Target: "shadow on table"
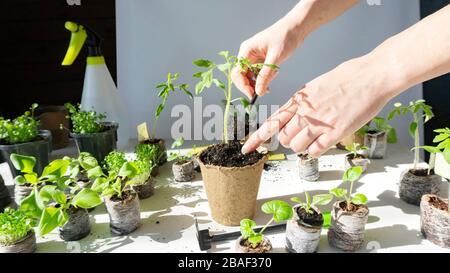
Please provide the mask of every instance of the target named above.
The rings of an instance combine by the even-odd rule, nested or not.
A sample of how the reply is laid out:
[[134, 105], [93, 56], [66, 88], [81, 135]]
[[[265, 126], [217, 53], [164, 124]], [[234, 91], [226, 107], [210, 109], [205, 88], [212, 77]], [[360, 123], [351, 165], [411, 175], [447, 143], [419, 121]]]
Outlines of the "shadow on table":
[[365, 235], [365, 248], [360, 252], [376, 252], [378, 248], [388, 248], [404, 246], [419, 245], [422, 243], [423, 239], [419, 231], [415, 230], [408, 229], [408, 227], [404, 225], [397, 224], [392, 226], [386, 227], [382, 227], [371, 229], [367, 229]]

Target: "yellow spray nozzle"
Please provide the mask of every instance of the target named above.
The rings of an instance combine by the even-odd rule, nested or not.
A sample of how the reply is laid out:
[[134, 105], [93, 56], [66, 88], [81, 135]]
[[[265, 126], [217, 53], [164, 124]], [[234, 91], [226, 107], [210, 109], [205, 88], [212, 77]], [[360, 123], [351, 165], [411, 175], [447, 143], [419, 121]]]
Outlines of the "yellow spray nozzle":
[[86, 30], [83, 26], [73, 22], [69, 21], [65, 23], [65, 28], [70, 31], [71, 31], [71, 38], [68, 49], [64, 58], [62, 65], [71, 65], [74, 61], [78, 55], [86, 40], [87, 36]]

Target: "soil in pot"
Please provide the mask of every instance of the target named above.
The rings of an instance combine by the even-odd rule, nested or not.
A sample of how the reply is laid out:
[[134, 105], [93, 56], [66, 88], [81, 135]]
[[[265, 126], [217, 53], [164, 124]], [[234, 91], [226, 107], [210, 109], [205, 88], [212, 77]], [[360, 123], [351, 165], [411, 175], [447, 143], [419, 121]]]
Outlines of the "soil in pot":
[[89, 216], [88, 211], [85, 209], [80, 208], [70, 207], [67, 212], [68, 212], [68, 221], [59, 230], [61, 239], [65, 241], [77, 241], [87, 236], [90, 232], [91, 228]]
[[11, 198], [7, 187], [5, 186], [4, 181], [1, 175], [0, 176], [0, 213], [2, 213], [7, 206], [11, 203]]
[[70, 136], [74, 138], [76, 144], [79, 152], [88, 152], [97, 159], [98, 162], [103, 162], [104, 158], [112, 151], [114, 151], [117, 147], [117, 132], [119, 125], [113, 122], [106, 122], [102, 123], [105, 127], [104, 131], [97, 133], [86, 134], [82, 134], [70, 133]]
[[300, 154], [298, 155], [298, 159], [299, 173], [300, 179], [308, 181], [317, 181], [319, 177], [319, 163], [317, 158], [312, 157], [307, 154]]
[[235, 249], [237, 253], [267, 253], [271, 251], [272, 247], [271, 243], [269, 239], [265, 237], [263, 237], [263, 239], [259, 244], [254, 247], [252, 245], [247, 239], [245, 239], [241, 236], [236, 240]]
[[0, 245], [0, 253], [31, 253], [35, 252], [36, 248], [36, 237], [34, 231], [30, 231], [24, 238], [11, 245]]
[[110, 221], [110, 230], [112, 234], [117, 235], [125, 235], [130, 233], [137, 229], [140, 225], [140, 211], [139, 200], [137, 194], [130, 193], [126, 192], [127, 193], [123, 193], [122, 200], [114, 196], [110, 198], [105, 198], [105, 202], [107, 210], [109, 215]]
[[21, 174], [20, 171], [16, 170], [10, 159], [10, 155], [14, 153], [22, 155], [32, 156], [36, 158], [36, 164], [34, 170], [36, 173], [41, 174], [45, 166], [49, 165], [49, 155], [51, 151], [51, 143], [52, 137], [50, 131], [44, 130], [39, 130], [39, 134], [36, 140], [29, 142], [17, 144], [9, 144], [0, 142], [0, 162], [7, 162], [11, 171], [13, 178]]
[[386, 154], [387, 142], [387, 135], [385, 131], [380, 132], [374, 131], [370, 131], [365, 135], [364, 140], [364, 146], [368, 146], [367, 154], [368, 152], [368, 158], [373, 159], [380, 159], [384, 158]]
[[195, 177], [193, 160], [187, 160], [189, 161], [183, 160], [185, 161], [176, 161], [172, 166], [172, 170], [174, 177], [175, 181], [180, 182], [184, 182], [191, 181]]
[[22, 200], [29, 196], [33, 190], [33, 186], [26, 184], [21, 185], [15, 184], [14, 189], [14, 196], [15, 202], [19, 207], [22, 201]]
[[138, 195], [139, 200], [143, 200], [148, 198], [152, 196], [154, 193], [154, 181], [152, 177], [150, 176], [148, 180], [144, 183], [139, 185], [136, 185], [132, 186], [133, 191], [135, 191]]
[[238, 142], [231, 142], [228, 144], [219, 144], [211, 146], [200, 153], [198, 161], [200, 165], [207, 196], [211, 211], [212, 218], [217, 222], [224, 225], [232, 226], [236, 226], [240, 224], [240, 220], [246, 218], [251, 219], [254, 215], [256, 207], [256, 202], [262, 171], [268, 156], [255, 152], [244, 155], [241, 152], [242, 144]]
[[51, 131], [52, 137], [52, 145], [54, 149], [60, 149], [68, 146], [69, 142], [69, 132], [66, 130], [61, 130], [60, 127], [61, 123], [65, 128], [69, 128], [69, 121], [66, 117], [68, 114], [68, 110], [63, 106], [41, 106], [36, 109], [35, 114], [40, 122], [40, 128]]
[[448, 200], [442, 199], [435, 195], [430, 195], [429, 194], [422, 196], [420, 206], [421, 212], [421, 231], [425, 238], [426, 238], [433, 243], [441, 247], [450, 248], [450, 213], [448, 209]]
[[399, 194], [400, 198], [406, 202], [414, 205], [419, 206], [421, 201], [422, 196], [426, 194], [438, 194], [440, 190], [442, 179], [439, 175], [436, 175], [432, 170], [428, 176], [428, 169], [423, 168], [419, 169], [411, 169], [403, 171], [400, 177]]
[[148, 139], [142, 142], [143, 143], [145, 144], [158, 145], [160, 146], [162, 150], [162, 154], [160, 159], [158, 163], [158, 165], [162, 165], [167, 162], [167, 154], [165, 145], [165, 141], [163, 139], [159, 139], [155, 138], [153, 139]]
[[334, 204], [331, 213], [331, 224], [328, 233], [328, 241], [331, 246], [346, 251], [356, 251], [361, 247], [364, 241], [365, 226], [368, 219], [369, 210], [367, 206], [363, 205], [358, 205], [352, 204], [351, 208], [347, 208], [347, 202], [343, 201], [339, 201]]
[[352, 153], [345, 155], [345, 170], [346, 170], [352, 167], [359, 166], [362, 168], [362, 169], [364, 173], [367, 169], [370, 163], [370, 161], [365, 155], [361, 154], [359, 154], [355, 157], [353, 153]]
[[322, 215], [317, 208], [311, 208], [313, 213], [307, 213], [306, 210], [299, 205], [293, 207], [293, 218], [287, 221], [286, 226], [286, 248], [289, 252], [296, 253], [312, 253], [316, 252], [319, 244], [322, 227], [324, 220]]

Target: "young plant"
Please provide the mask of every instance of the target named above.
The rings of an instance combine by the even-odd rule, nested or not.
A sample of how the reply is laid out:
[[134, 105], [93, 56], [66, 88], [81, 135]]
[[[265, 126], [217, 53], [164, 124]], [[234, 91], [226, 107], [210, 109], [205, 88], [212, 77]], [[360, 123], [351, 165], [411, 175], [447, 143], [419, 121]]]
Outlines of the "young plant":
[[[72, 129], [73, 133], [82, 134], [88, 134], [101, 132], [106, 128], [102, 123], [105, 119], [107, 115], [99, 114], [93, 110], [89, 111], [82, 110], [80, 104], [76, 107], [70, 103], [66, 103], [65, 106], [68, 110], [70, 114], [65, 118], [70, 118], [72, 123]], [[60, 125], [62, 130], [64, 128]]]
[[[404, 106], [400, 103], [394, 103], [395, 108], [390, 112], [388, 116], [388, 120], [392, 120], [396, 115], [404, 115], [411, 112], [413, 119], [409, 126], [409, 134], [413, 137], [414, 141], [414, 147], [420, 147], [419, 130], [419, 122], [422, 120], [424, 124], [430, 120], [434, 116], [432, 111], [432, 107], [425, 104], [425, 100], [418, 100], [415, 102], [410, 102], [408, 106]], [[413, 147], [414, 153], [414, 164], [413, 169], [416, 169], [420, 159], [419, 149], [414, 149]]]
[[74, 179], [87, 180], [89, 179], [89, 171], [99, 166], [97, 161], [95, 157], [93, 157], [90, 153], [86, 152], [81, 152], [78, 157], [79, 158], [71, 158], [66, 156], [62, 159], [69, 161], [69, 166], [70, 178]]
[[331, 194], [346, 201], [346, 209], [351, 212], [354, 206], [355, 205], [362, 205], [367, 203], [368, 199], [364, 194], [359, 193], [353, 194], [353, 186], [354, 182], [358, 180], [361, 175], [363, 171], [360, 166], [355, 166], [357, 167], [352, 167], [347, 170], [344, 174], [342, 178], [343, 182], [350, 182], [349, 190], [341, 188], [335, 188], [329, 191]]
[[108, 170], [109, 173], [117, 175], [123, 165], [123, 164], [127, 162], [127, 160], [125, 156], [125, 153], [117, 151], [112, 151], [105, 157], [104, 164], [104, 169]]
[[392, 127], [385, 118], [377, 116], [378, 117], [373, 118], [369, 123], [365, 125], [356, 132], [361, 136], [363, 136], [370, 132], [386, 132], [387, 136], [387, 142], [390, 143], [396, 143], [397, 141], [397, 136], [395, 128]]
[[442, 129], [438, 129], [434, 130], [435, 133], [439, 133], [433, 138], [433, 143], [437, 143], [437, 145], [435, 146], [421, 146], [415, 147], [412, 149], [417, 149], [422, 148], [428, 152], [431, 153], [441, 153], [448, 164], [450, 164], [450, 129], [448, 128], [440, 128]]
[[309, 214], [313, 214], [312, 206], [321, 206], [326, 205], [331, 202], [332, 198], [333, 200], [333, 195], [331, 194], [322, 194], [314, 195], [311, 200], [311, 198], [308, 192], [305, 191], [305, 202], [304, 202], [298, 197], [294, 197], [290, 200], [296, 203], [299, 203], [301, 208], [302, 208]]
[[168, 161], [172, 161], [185, 162], [189, 160], [192, 156], [192, 151], [185, 155], [181, 155], [180, 147], [184, 144], [184, 138], [182, 137], [180, 137], [173, 142], [171, 146], [172, 149], [178, 149], [178, 151], [176, 152], [172, 152], [169, 154]]
[[263, 227], [259, 232], [255, 232], [254, 229], [256, 227], [256, 223], [250, 219], [245, 219], [241, 220], [240, 225], [240, 231], [243, 238], [249, 241], [253, 248], [256, 248], [260, 244], [263, 239], [263, 233], [268, 226], [274, 221], [278, 223], [282, 221], [289, 220], [292, 216], [292, 208], [287, 202], [279, 200], [273, 200], [263, 204], [261, 208], [264, 213], [273, 215], [269, 222], [265, 225]]
[[368, 148], [367, 146], [364, 146], [358, 143], [352, 143], [352, 144], [345, 147], [346, 150], [352, 154], [353, 158], [355, 158], [359, 157], [361, 152], [369, 149]]
[[188, 90], [189, 86], [188, 84], [184, 83], [177, 85], [173, 83], [179, 78], [179, 73], [171, 74], [173, 73], [168, 73], [166, 82], [160, 83], [155, 87], [158, 91], [158, 96], [163, 100], [157, 107], [155, 112], [153, 125], [152, 129], [152, 133], [151, 135], [154, 140], [156, 132], [156, 123], [165, 107], [168, 98], [171, 93], [180, 92], [184, 92], [188, 97], [192, 99], [193, 97], [192, 93]]
[[35, 224], [34, 220], [22, 211], [10, 208], [6, 208], [4, 212], [0, 214], [0, 245], [5, 246], [12, 245], [16, 243], [22, 239], [26, 237], [29, 232], [32, 231]]
[[[121, 169], [124, 164], [128, 162], [126, 158], [125, 153], [118, 151], [114, 151], [109, 153], [105, 159], [104, 165], [104, 169], [108, 171], [109, 176], [117, 176]], [[135, 176], [132, 180], [137, 184], [141, 184], [145, 182], [150, 176], [153, 168], [153, 163], [148, 160], [141, 160], [137, 159], [132, 162], [138, 170]]]
[[16, 144], [28, 142], [35, 140], [38, 135], [39, 122], [34, 117], [34, 110], [38, 107], [38, 103], [33, 103], [30, 108], [30, 110], [25, 112], [23, 115], [18, 117], [11, 121], [11, 120], [0, 117], [0, 142], [4, 142], [6, 144]]
[[[255, 76], [258, 74], [262, 67], [267, 66], [273, 69], [278, 69], [277, 65], [269, 64], [253, 64], [247, 59], [238, 59], [237, 57], [230, 55], [228, 51], [222, 51], [218, 54], [223, 57], [225, 62], [220, 64], [218, 64], [206, 59], [200, 59], [193, 61], [193, 64], [201, 68], [208, 69], [205, 71], [201, 71], [194, 74], [193, 77], [198, 78], [199, 80], [195, 87], [195, 91], [196, 95], [200, 95], [204, 90], [206, 88], [210, 88], [214, 85], [223, 91], [225, 102], [223, 129], [223, 139], [224, 143], [228, 143], [228, 120], [230, 113], [230, 107], [232, 99], [232, 86], [231, 73], [234, 67], [239, 66], [244, 73], [249, 72], [253, 72]], [[226, 84], [216, 77], [214, 72], [218, 70], [226, 77]]]
[[137, 145], [136, 144], [135, 151], [137, 159], [137, 160], [142, 161], [150, 161], [151, 165], [157, 165], [159, 161], [160, 162], [164, 155], [165, 151], [160, 145], [156, 144], [153, 144], [141, 143]]

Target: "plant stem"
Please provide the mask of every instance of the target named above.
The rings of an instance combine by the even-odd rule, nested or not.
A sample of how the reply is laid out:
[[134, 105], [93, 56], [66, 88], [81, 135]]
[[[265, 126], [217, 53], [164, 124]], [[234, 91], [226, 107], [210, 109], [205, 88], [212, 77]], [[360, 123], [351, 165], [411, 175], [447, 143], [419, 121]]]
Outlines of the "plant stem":
[[228, 143], [228, 117], [231, 99], [232, 86], [231, 75], [231, 66], [227, 71], [227, 92], [225, 109], [224, 114], [224, 129], [223, 127], [224, 134], [223, 139], [225, 143]]
[[[413, 114], [414, 121], [415, 121], [417, 125], [414, 134], [415, 147], [417, 147], [420, 145], [419, 132], [419, 127], [417, 115], [418, 114], [414, 113]], [[416, 169], [417, 165], [419, 161], [419, 149], [416, 148], [414, 152], [414, 164], [413, 169]]]
[[270, 221], [263, 227], [259, 233], [260, 234], [262, 235], [265, 230], [274, 220], [273, 216]]
[[354, 181], [351, 181], [350, 184], [350, 186], [347, 198], [347, 207], [350, 207], [351, 203], [351, 197], [353, 189], [353, 185]]

